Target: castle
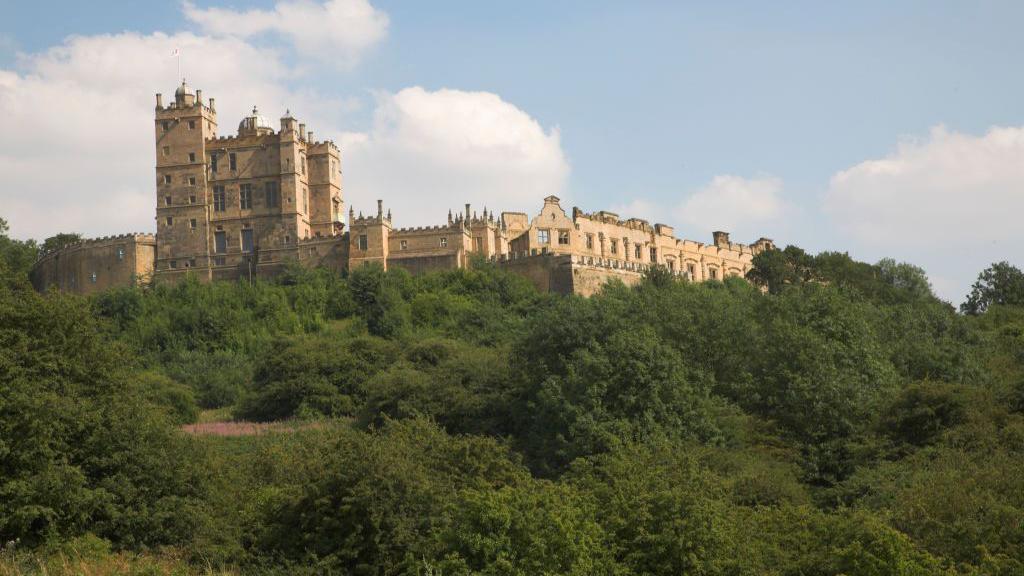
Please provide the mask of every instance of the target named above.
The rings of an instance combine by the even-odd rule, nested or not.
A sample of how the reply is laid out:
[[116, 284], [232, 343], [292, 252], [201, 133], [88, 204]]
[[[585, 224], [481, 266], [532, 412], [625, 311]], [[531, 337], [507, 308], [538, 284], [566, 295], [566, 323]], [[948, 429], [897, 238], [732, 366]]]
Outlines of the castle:
[[85, 241], [42, 255], [32, 270], [32, 283], [40, 292], [54, 286], [61, 290], [83, 294], [149, 280], [174, 281], [191, 274], [204, 281], [271, 277], [290, 262], [342, 270], [374, 262], [384, 267], [401, 267], [413, 272], [468, 267], [473, 256], [483, 257], [531, 280], [540, 290], [591, 295], [610, 279], [617, 278], [628, 284], [637, 282], [650, 266], [663, 266], [672, 273], [699, 281], [746, 275], [754, 255], [774, 245], [764, 237], [749, 245], [730, 242], [728, 233], [715, 231], [711, 245], [675, 237], [673, 227], [634, 218], [623, 220], [611, 212], [585, 213], [574, 207], [568, 215], [556, 196], [548, 196], [535, 218], [519, 212], [474, 212], [467, 203], [461, 213], [448, 212], [446, 223], [427, 227], [393, 228], [391, 212], [378, 200], [375, 212], [367, 216], [350, 209], [346, 231], [341, 176], [341, 151], [331, 140], [315, 141], [313, 132], [286, 111], [276, 130], [256, 109], [239, 123], [236, 136], [219, 136], [214, 98], [204, 101], [200, 90], [193, 90], [183, 81], [166, 107], [157, 93], [154, 119], [156, 234], [130, 234]]

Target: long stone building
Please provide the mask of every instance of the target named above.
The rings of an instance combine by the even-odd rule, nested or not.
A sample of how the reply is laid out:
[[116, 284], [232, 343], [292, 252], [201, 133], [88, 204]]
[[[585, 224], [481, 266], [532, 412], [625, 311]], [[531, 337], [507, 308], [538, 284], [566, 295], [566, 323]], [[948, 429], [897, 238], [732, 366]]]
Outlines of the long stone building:
[[567, 213], [556, 196], [549, 196], [535, 217], [519, 212], [474, 212], [468, 203], [460, 213], [448, 212], [446, 223], [428, 227], [394, 228], [381, 200], [367, 217], [350, 207], [346, 231], [341, 172], [341, 151], [331, 140], [317, 141], [308, 127], [286, 111], [276, 128], [255, 109], [239, 123], [236, 135], [219, 136], [215, 103], [183, 82], [167, 106], [157, 93], [154, 118], [156, 235], [138, 234], [87, 240], [41, 256], [31, 275], [37, 290], [53, 288], [81, 294], [153, 280], [172, 282], [190, 274], [204, 281], [264, 278], [275, 275], [290, 262], [342, 270], [374, 262], [386, 268], [398, 266], [413, 272], [469, 267], [472, 257], [485, 258], [529, 279], [542, 290], [591, 295], [613, 277], [628, 284], [637, 282], [648, 268], [656, 265], [697, 282], [746, 275], [754, 255], [774, 246], [766, 237], [748, 245], [731, 242], [727, 232], [715, 232], [711, 244], [676, 238], [673, 227], [634, 218], [624, 219], [610, 212], [585, 213], [575, 207]]

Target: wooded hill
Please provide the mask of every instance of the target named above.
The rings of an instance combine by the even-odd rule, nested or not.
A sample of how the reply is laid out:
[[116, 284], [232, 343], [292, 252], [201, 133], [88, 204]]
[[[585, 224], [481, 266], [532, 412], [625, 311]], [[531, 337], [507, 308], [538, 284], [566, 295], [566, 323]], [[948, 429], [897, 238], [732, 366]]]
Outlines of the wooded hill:
[[[272, 282], [158, 285], [112, 291], [90, 299], [33, 292], [24, 278], [38, 247], [9, 239], [0, 225], [0, 573], [252, 573], [394, 575], [848, 575], [1019, 574], [1024, 572], [1024, 282], [1020, 271], [1002, 262], [985, 271], [961, 312], [933, 296], [923, 270], [889, 261], [866, 265], [837, 252], [811, 256], [794, 247], [759, 255], [752, 276], [768, 293], [741, 279], [690, 285], [655, 270], [636, 288], [613, 284], [592, 299], [539, 294], [524, 280], [479, 263], [472, 269], [416, 276], [365, 266], [345, 276], [298, 268]], [[288, 430], [241, 437], [192, 436], [180, 426], [211, 414], [253, 421], [291, 421]]]

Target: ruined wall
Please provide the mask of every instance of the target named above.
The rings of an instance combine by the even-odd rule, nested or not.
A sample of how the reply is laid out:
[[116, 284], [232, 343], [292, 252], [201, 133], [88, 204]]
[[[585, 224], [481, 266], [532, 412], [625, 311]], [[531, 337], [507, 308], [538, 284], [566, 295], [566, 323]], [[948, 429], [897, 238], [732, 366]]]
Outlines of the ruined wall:
[[458, 269], [462, 267], [458, 254], [453, 253], [442, 255], [426, 255], [402, 257], [396, 254], [392, 254], [387, 261], [388, 268], [399, 267], [404, 269], [413, 274], [420, 274], [433, 271]]
[[497, 262], [500, 268], [511, 273], [519, 275], [529, 280], [540, 292], [553, 292], [561, 294], [569, 294], [573, 292], [573, 275], [571, 257], [567, 255], [557, 255], [545, 252], [533, 254], [525, 253], [510, 254], [503, 258], [498, 258]]
[[348, 268], [350, 242], [348, 232], [330, 237], [317, 237], [301, 242], [299, 249], [299, 263], [309, 267], [323, 267], [339, 273]]
[[637, 265], [627, 268], [620, 268], [613, 265], [613, 261], [604, 261], [598, 264], [588, 264], [576, 259], [572, 264], [573, 293], [588, 297], [598, 292], [610, 281], [617, 280], [629, 286], [637, 284], [641, 281], [647, 266]]
[[36, 262], [29, 276], [35, 289], [41, 292], [53, 287], [63, 292], [78, 294], [89, 294], [111, 288], [129, 286], [149, 280], [152, 274], [155, 257], [155, 237], [150, 234], [128, 234], [83, 241], [44, 255]]

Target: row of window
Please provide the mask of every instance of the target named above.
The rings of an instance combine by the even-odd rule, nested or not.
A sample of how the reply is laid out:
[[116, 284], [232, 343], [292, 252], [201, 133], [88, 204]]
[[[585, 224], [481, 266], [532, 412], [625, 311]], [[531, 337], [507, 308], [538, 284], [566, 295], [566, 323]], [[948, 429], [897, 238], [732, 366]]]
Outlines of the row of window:
[[[263, 191], [264, 207], [269, 208], [276, 208], [280, 206], [280, 193], [277, 181], [268, 181], [263, 184]], [[254, 186], [250, 183], [239, 184], [239, 208], [243, 210], [250, 210], [253, 206]], [[226, 192], [224, 186], [214, 186], [213, 193], [213, 207], [215, 212], [222, 212], [226, 210]], [[308, 205], [308, 190], [304, 190], [304, 205]]]
[[[358, 250], [365, 251], [368, 249], [368, 240], [367, 235], [363, 234], [358, 236], [357, 243]], [[448, 246], [447, 237], [443, 236], [439, 238], [439, 247], [444, 248]], [[408, 242], [405, 240], [400, 240], [400, 250], [408, 250]], [[480, 245], [480, 238], [475, 238], [478, 242], [478, 250]]]
[[[550, 230], [546, 229], [538, 229], [537, 234], [538, 243], [543, 244], [550, 244]], [[558, 245], [570, 245], [570, 233], [566, 230], [558, 230]], [[594, 238], [593, 234], [586, 234], [586, 249], [594, 250]], [[610, 239], [610, 254], [618, 254], [618, 243], [617, 239]], [[638, 260], [642, 258], [642, 246], [638, 243], [634, 245], [634, 257]], [[651, 246], [649, 256], [651, 262], [657, 262], [657, 249]]]
[[[210, 166], [211, 172], [215, 173], [218, 172], [218, 154], [215, 153], [211, 153], [210, 158]], [[236, 154], [232, 152], [228, 154], [229, 168], [230, 171], [237, 171], [237, 159]]]
[[[195, 176], [184, 176], [182, 180], [190, 186], [196, 186], [196, 180]], [[172, 175], [168, 174], [165, 174], [162, 182], [166, 185], [170, 185], [172, 182]]]
[[[194, 231], [197, 227], [197, 219], [193, 218], [189, 220], [189, 228]], [[174, 217], [169, 216], [165, 218], [165, 223], [167, 227], [173, 226], [174, 222]]]
[[[550, 230], [546, 229], [538, 229], [538, 242], [542, 244], [550, 244]], [[569, 245], [570, 241], [569, 231], [565, 230], [558, 230], [558, 245]]]
[[[168, 132], [171, 127], [171, 121], [162, 121], [161, 125], [164, 132]], [[196, 120], [189, 120], [187, 123], [187, 130], [194, 130], [196, 127]]]
[[[240, 246], [243, 253], [252, 252], [254, 247], [254, 233], [252, 228], [243, 228], [240, 232]], [[220, 230], [214, 232], [215, 247], [215, 253], [219, 254], [223, 254], [227, 253], [228, 247], [228, 237], [226, 231]]]
[[[215, 152], [211, 152], [210, 157], [210, 169], [212, 173], [217, 173], [219, 165], [218, 157], [220, 156]], [[237, 171], [237, 158], [236, 153], [232, 152], [228, 154], [229, 171]], [[302, 155], [301, 160], [301, 172], [304, 176], [307, 170], [306, 157]], [[194, 155], [190, 153], [190, 162], [193, 161]]]
[[[171, 150], [169, 146], [162, 146], [162, 153], [164, 157], [170, 156]], [[188, 152], [188, 160], [191, 164], [196, 162], [196, 156], [195, 152]]]
[[[165, 206], [170, 206], [173, 202], [172, 195], [165, 195], [164, 200]], [[195, 195], [189, 195], [189, 204], [196, 204], [197, 198]]]

